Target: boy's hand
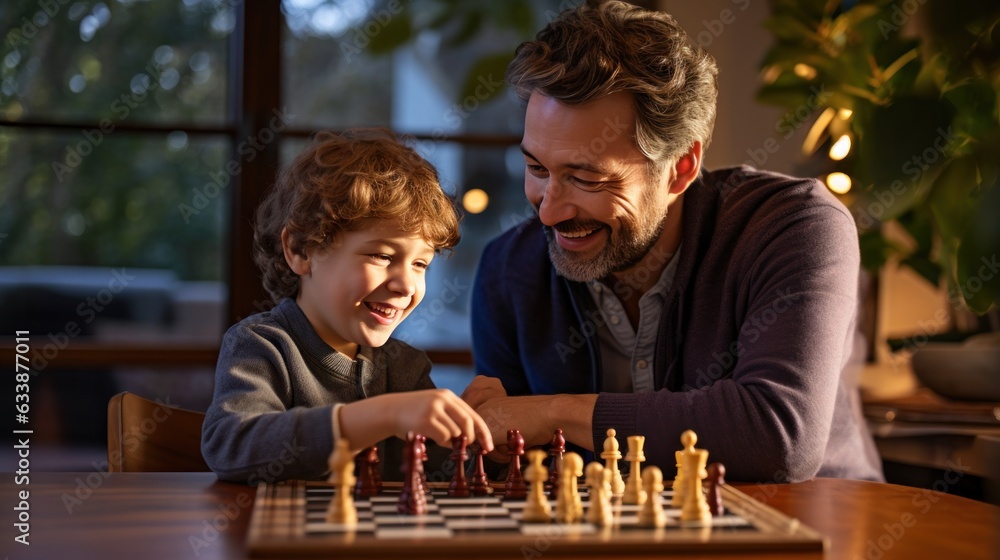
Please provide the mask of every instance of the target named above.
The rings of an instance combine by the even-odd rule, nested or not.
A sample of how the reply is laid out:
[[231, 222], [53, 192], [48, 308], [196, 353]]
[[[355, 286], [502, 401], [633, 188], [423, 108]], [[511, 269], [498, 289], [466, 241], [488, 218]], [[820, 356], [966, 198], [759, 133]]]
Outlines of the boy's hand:
[[488, 451], [494, 449], [493, 441], [489, 428], [486, 423], [472, 407], [448, 389], [430, 389], [419, 391], [393, 394], [396, 424], [396, 436], [405, 439], [407, 431], [412, 431], [423, 435], [444, 447], [451, 447], [451, 439], [464, 435], [468, 443], [478, 441], [482, 447]]

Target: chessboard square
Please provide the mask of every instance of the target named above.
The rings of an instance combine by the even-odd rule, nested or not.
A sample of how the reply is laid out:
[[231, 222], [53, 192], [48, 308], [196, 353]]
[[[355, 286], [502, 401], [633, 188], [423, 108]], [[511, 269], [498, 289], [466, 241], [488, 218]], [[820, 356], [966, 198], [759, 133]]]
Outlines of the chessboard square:
[[[395, 502], [390, 505], [372, 505], [371, 510], [377, 514], [394, 514], [398, 513], [397, 509], [397, 505]], [[437, 512], [439, 508], [435, 503], [427, 503], [427, 513]], [[398, 515], [404, 515], [403, 513]]]
[[453, 534], [447, 527], [407, 527], [379, 527], [375, 532], [376, 539], [417, 539], [440, 538], [450, 538]]
[[496, 506], [471, 506], [469, 507], [443, 507], [439, 513], [447, 518], [458, 517], [509, 517], [509, 512], [505, 508]]
[[392, 526], [403, 525], [443, 525], [445, 521], [444, 517], [440, 515], [409, 515], [400, 514], [392, 516], [378, 516], [374, 519], [379, 526], [394, 525]]
[[494, 505], [498, 506], [502, 503], [499, 498], [487, 496], [487, 497], [450, 498], [435, 498], [435, 503], [442, 507], [447, 506], [452, 506], [456, 505], [461, 506], [484, 505]]
[[577, 524], [524, 524], [520, 526], [521, 534], [531, 536], [545, 536], [551, 539], [566, 535], [580, 535], [593, 534], [597, 532], [597, 528], [593, 525], [588, 523], [581, 523]]
[[376, 524], [371, 521], [359, 521], [356, 526], [340, 524], [328, 523], [324, 521], [318, 522], [308, 522], [304, 525], [306, 534], [315, 533], [373, 533], [376, 529]]
[[450, 518], [446, 521], [446, 525], [449, 529], [456, 530], [478, 530], [482, 531], [495, 530], [515, 530], [519, 528], [520, 524], [515, 520], [508, 517], [500, 518]]
[[369, 501], [373, 504], [387, 504], [391, 503], [394, 504], [400, 500], [398, 494], [394, 496], [381, 495], [369, 497]]
[[[324, 509], [323, 511], [308, 511], [306, 514], [306, 522], [324, 522], [328, 512]], [[357, 517], [359, 520], [370, 520], [374, 519], [373, 512], [369, 510], [357, 510]]]
[[713, 526], [722, 527], [753, 527], [753, 524], [741, 517], [736, 515], [727, 514], [719, 517], [714, 517], [712, 522]]

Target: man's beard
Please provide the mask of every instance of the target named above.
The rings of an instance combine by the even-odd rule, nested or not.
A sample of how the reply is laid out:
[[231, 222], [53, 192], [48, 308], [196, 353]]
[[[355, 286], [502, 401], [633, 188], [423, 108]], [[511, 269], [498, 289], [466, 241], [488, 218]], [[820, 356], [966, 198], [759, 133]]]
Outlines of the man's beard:
[[[587, 222], [567, 221], [556, 225], [554, 229], [566, 231], [578, 231], [601, 227], [609, 238], [604, 247], [594, 257], [586, 258], [577, 253], [567, 251], [559, 246], [553, 227], [543, 227], [548, 241], [550, 258], [557, 272], [569, 280], [583, 282], [603, 278], [612, 273], [624, 271], [638, 264], [650, 251], [659, 238], [665, 225], [667, 214], [665, 208], [661, 215], [640, 215], [638, 222], [622, 222], [618, 233], [614, 235], [608, 225], [597, 222]], [[594, 232], [599, 235], [603, 232]]]

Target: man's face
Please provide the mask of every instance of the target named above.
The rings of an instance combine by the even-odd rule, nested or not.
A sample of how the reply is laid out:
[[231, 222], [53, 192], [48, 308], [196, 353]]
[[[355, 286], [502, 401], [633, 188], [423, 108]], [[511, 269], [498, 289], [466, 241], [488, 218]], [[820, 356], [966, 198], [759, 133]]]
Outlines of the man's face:
[[626, 270], [638, 264], [660, 237], [666, 220], [668, 205], [674, 199], [668, 188], [673, 172], [667, 168], [658, 179], [649, 176], [647, 159], [634, 143], [635, 116], [631, 94], [620, 92], [580, 105], [568, 105], [536, 92], [529, 98], [522, 148], [526, 163], [525, 194], [537, 210], [548, 236], [550, 257], [558, 273], [574, 281], [588, 281]]

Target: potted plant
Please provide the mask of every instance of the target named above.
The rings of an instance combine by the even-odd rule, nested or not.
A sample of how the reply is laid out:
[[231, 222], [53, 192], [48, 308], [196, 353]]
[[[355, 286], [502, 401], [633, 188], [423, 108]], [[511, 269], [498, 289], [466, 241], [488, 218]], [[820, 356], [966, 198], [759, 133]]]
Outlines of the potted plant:
[[[892, 256], [934, 285], [943, 287], [957, 312], [968, 310], [985, 317], [978, 322], [979, 329], [1000, 330], [1000, 138], [1000, 3], [984, 0], [772, 0], [772, 17], [765, 23], [777, 40], [763, 60], [758, 100], [792, 109], [818, 103], [815, 120], [803, 144], [808, 171], [824, 179], [850, 208], [857, 222], [863, 267], [876, 271]], [[896, 223], [909, 239], [901, 244], [885, 233], [889, 223]]]

